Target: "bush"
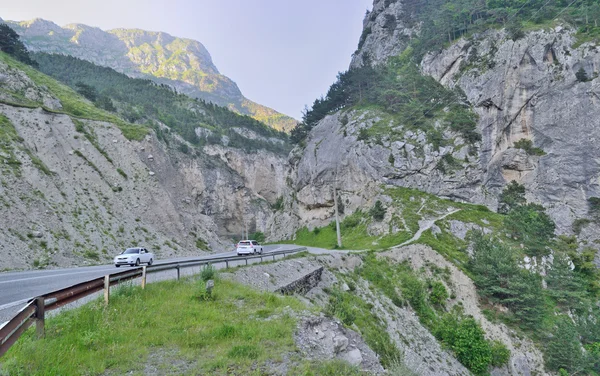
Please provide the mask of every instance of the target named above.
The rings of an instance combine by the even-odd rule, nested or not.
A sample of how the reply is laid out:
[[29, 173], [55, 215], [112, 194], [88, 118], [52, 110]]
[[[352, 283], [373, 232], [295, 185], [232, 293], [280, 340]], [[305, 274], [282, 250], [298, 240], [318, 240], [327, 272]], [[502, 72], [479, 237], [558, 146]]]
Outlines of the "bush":
[[458, 313], [454, 312], [445, 315], [439, 325], [436, 335], [444, 344], [451, 348], [459, 361], [475, 374], [485, 374], [489, 366], [492, 362], [492, 350], [489, 343], [485, 339], [483, 330], [472, 317], [465, 317]]
[[491, 345], [492, 359], [491, 365], [495, 367], [501, 367], [508, 363], [510, 356], [510, 351], [502, 342], [498, 341], [494, 341]]
[[259, 242], [260, 243], [264, 242], [265, 240], [265, 236], [263, 232], [257, 231], [251, 234], [250, 233], [250, 238]]
[[383, 220], [386, 213], [386, 209], [383, 206], [382, 202], [378, 199], [375, 204], [371, 210], [370, 211], [370, 215], [377, 221], [379, 221]]
[[429, 300], [433, 306], [444, 307], [447, 299], [450, 297], [443, 283], [438, 281], [434, 281], [430, 283], [430, 289]]
[[217, 275], [217, 271], [216, 271], [215, 267], [210, 264], [209, 264], [202, 268], [202, 269], [200, 273], [201, 280], [205, 282], [212, 279], [212, 280], [216, 279]]

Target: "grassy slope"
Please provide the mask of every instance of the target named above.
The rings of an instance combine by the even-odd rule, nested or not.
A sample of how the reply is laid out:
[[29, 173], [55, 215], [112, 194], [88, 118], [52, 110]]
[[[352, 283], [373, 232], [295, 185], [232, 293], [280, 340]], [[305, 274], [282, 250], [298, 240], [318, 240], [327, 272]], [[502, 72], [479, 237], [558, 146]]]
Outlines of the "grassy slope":
[[[295, 311], [306, 309], [296, 298], [279, 296], [269, 293], [260, 293], [238, 284], [223, 280], [217, 280], [214, 292], [214, 301], [199, 299], [204, 281], [185, 280], [181, 282], [172, 281], [150, 284], [144, 291], [137, 287], [125, 286], [114, 292], [107, 308], [99, 300], [49, 319], [46, 325], [46, 339], [34, 340], [34, 332], [31, 328], [4, 357], [0, 374], [20, 375], [81, 374], [123, 374], [129, 371], [141, 375], [153, 357], [158, 357], [158, 372], [164, 374], [259, 374], [268, 364], [281, 362], [284, 355], [295, 351], [293, 336], [296, 320], [285, 312], [290, 308]], [[312, 374], [313, 365], [296, 358], [298, 374]], [[317, 367], [324, 370], [336, 369], [336, 364], [321, 363]], [[356, 370], [346, 369], [352, 374]], [[161, 358], [165, 352], [168, 358]]]
[[8, 55], [0, 52], [0, 61], [6, 64], [11, 68], [20, 70], [26, 73], [29, 78], [39, 86], [44, 86], [60, 100], [63, 107], [60, 111], [50, 109], [46, 107], [41, 103], [34, 102], [23, 97], [21, 93], [13, 93], [9, 92], [16, 101], [7, 104], [33, 108], [37, 107], [41, 107], [50, 112], [68, 114], [76, 117], [93, 120], [110, 122], [118, 126], [122, 131], [124, 136], [132, 140], [141, 140], [149, 133], [149, 129], [143, 126], [128, 123], [110, 113], [100, 109], [84, 99], [77, 93], [67, 86], [25, 64], [19, 62]]
[[[389, 229], [385, 235], [377, 236], [369, 235], [368, 227], [375, 221], [368, 213], [358, 212], [346, 217], [341, 223], [342, 249], [361, 250], [368, 249], [377, 250], [386, 249], [400, 244], [412, 238], [419, 228], [419, 220], [430, 219], [439, 217], [453, 208], [461, 210], [435, 223], [443, 232], [434, 236], [430, 230], [424, 232], [416, 242], [429, 245], [447, 257], [460, 264], [466, 262], [468, 257], [466, 253], [467, 242], [455, 237], [448, 231], [449, 221], [456, 220], [485, 227], [495, 232], [502, 226], [503, 215], [491, 212], [483, 206], [470, 204], [460, 203], [445, 199], [413, 189], [405, 188], [387, 188], [384, 194], [391, 198], [391, 203], [385, 204], [388, 215], [391, 214]], [[310, 231], [306, 228], [300, 229], [296, 234], [295, 242], [300, 245], [319, 247], [331, 249], [336, 247], [335, 223], [328, 226]]]

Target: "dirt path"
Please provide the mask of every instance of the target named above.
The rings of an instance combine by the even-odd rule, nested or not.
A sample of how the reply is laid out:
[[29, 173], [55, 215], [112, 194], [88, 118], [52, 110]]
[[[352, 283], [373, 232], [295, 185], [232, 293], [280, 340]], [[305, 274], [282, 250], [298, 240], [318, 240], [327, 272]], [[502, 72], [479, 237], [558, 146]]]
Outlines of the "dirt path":
[[419, 229], [414, 236], [410, 239], [399, 245], [397, 246], [399, 247], [407, 245], [417, 240], [421, 237], [422, 233], [430, 229], [435, 223], [436, 222], [444, 218], [461, 210], [462, 209], [457, 209], [447, 213], [444, 215], [432, 220], [423, 220], [419, 221]]

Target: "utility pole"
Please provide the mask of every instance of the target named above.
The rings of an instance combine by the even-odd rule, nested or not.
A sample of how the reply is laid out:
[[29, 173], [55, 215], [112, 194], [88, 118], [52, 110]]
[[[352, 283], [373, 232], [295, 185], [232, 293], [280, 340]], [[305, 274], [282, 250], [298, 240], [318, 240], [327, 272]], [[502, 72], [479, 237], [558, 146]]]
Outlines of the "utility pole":
[[[338, 248], [342, 247], [341, 237], [339, 219], [339, 215], [337, 197], [337, 187], [334, 187], [333, 193], [334, 197], [335, 215], [336, 223], [337, 243]], [[337, 176], [336, 178], [336, 184], [337, 182]]]

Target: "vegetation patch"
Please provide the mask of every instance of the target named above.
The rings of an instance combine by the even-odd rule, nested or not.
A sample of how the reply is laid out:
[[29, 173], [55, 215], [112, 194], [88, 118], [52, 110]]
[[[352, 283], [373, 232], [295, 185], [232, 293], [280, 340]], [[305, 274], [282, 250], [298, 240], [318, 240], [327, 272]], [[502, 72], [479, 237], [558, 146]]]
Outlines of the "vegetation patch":
[[59, 111], [50, 109], [38, 103], [37, 107], [41, 107], [48, 112], [57, 113], [62, 113], [91, 120], [104, 121], [112, 123], [118, 126], [122, 130], [124, 136], [131, 140], [135, 140], [139, 141], [149, 133], [148, 128], [140, 125], [136, 125], [125, 122], [120, 118], [104, 110], [97, 108], [91, 103], [82, 98], [79, 94], [72, 89], [58, 82], [52, 78], [29, 66], [13, 59], [6, 54], [0, 53], [0, 60], [11, 67], [24, 71], [37, 85], [46, 87], [62, 102], [63, 110]]
[[[110, 68], [98, 66], [86, 61], [69, 56], [40, 53], [36, 53], [32, 55], [39, 64], [40, 70], [69, 86], [85, 96], [102, 110], [98, 110], [110, 117], [117, 118], [117, 114], [129, 123], [118, 125], [129, 138], [141, 139], [149, 132], [147, 127], [140, 128], [132, 123], [144, 123], [151, 124], [159, 138], [164, 139], [166, 134], [171, 130], [179, 134], [193, 146], [202, 146], [206, 144], [221, 144], [223, 135], [229, 140], [228, 145], [249, 152], [265, 149], [278, 153], [287, 154], [290, 150], [285, 133], [277, 131], [248, 116], [239, 115], [223, 107], [178, 93], [168, 85], [160, 85], [148, 80], [131, 78]], [[245, 129], [262, 137], [251, 142], [236, 130]], [[203, 128], [204, 132], [196, 133], [197, 128]], [[276, 142], [268, 141], [274, 138]], [[186, 146], [183, 151], [188, 151]]]
[[[298, 311], [306, 308], [297, 300], [290, 297], [280, 297], [267, 293], [260, 293], [244, 286], [223, 280], [216, 281], [212, 300], [197, 300], [197, 282], [192, 280], [152, 283], [144, 290], [130, 284], [112, 293], [110, 305], [105, 308], [100, 300], [47, 319], [45, 339], [36, 340], [34, 330], [30, 329], [10, 350], [3, 358], [3, 371], [12, 374], [42, 375], [61, 374], [143, 373], [146, 365], [155, 353], [170, 352], [170, 363], [185, 364], [186, 369], [174, 370], [178, 373], [195, 374], [227, 374], [233, 369], [238, 374], [253, 374], [256, 369], [269, 369], [269, 364], [294, 350], [293, 332], [297, 321], [283, 312], [286, 306]], [[257, 311], [269, 308], [273, 313], [266, 326], [264, 321], [256, 319]]]
[[17, 158], [14, 151], [15, 143], [22, 143], [22, 138], [17, 134], [16, 130], [10, 121], [6, 116], [0, 114], [0, 161], [2, 161], [1, 168], [3, 172], [12, 172], [16, 177], [20, 176], [20, 169], [21, 163]]

